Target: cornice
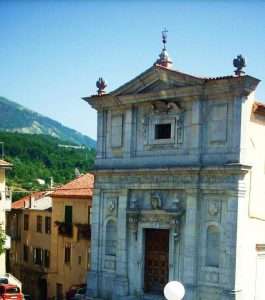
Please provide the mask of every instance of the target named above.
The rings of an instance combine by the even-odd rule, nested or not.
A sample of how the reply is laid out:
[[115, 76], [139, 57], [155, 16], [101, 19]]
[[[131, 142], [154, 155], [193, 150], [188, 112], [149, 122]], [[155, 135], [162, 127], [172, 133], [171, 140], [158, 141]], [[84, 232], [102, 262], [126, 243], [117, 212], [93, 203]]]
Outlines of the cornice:
[[99, 96], [85, 97], [83, 99], [96, 109], [100, 109], [114, 107], [121, 107], [125, 105], [130, 105], [138, 103], [150, 102], [160, 100], [171, 100], [173, 99], [185, 101], [190, 101], [199, 98], [206, 98], [210, 100], [217, 98], [224, 98], [226, 97], [231, 99], [237, 96], [242, 96], [249, 95], [253, 91], [254, 91], [260, 80], [247, 75], [246, 76], [227, 78], [216, 80], [210, 80], [206, 81], [201, 84], [192, 85], [162, 90], [154, 92], [150, 92], [127, 95], [114, 95], [110, 94]]
[[202, 173], [206, 173], [217, 174], [221, 172], [224, 173], [229, 173], [246, 174], [251, 168], [251, 166], [244, 165], [238, 164], [229, 164], [225, 165], [209, 165], [201, 166], [197, 165], [191, 166], [185, 166], [163, 167], [158, 167], [136, 168], [116, 168], [118, 169], [112, 168], [95, 168], [88, 171], [94, 175], [102, 175], [106, 174], [114, 176], [120, 174], [125, 174], [129, 173], [131, 176], [132, 172], [135, 176], [136, 174], [149, 173], [155, 173], [153, 174], [160, 173], [187, 173], [191, 174]]

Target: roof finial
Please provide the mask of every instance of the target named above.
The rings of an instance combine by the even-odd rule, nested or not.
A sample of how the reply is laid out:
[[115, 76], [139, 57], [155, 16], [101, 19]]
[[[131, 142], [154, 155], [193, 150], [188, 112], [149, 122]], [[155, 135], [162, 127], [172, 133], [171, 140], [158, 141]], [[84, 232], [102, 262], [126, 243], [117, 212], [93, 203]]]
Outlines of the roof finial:
[[166, 50], [167, 36], [167, 32], [169, 31], [165, 28], [162, 32], [162, 41], [164, 45], [164, 46], [161, 53], [160, 52], [159, 59], [154, 63], [164, 67], [169, 68], [169, 69], [172, 68], [172, 61], [168, 54]]
[[106, 86], [107, 88], [107, 84], [106, 80], [105, 80], [101, 77], [99, 77], [99, 79], [96, 83], [96, 85], [98, 89], [97, 93], [98, 93], [99, 96], [104, 95], [106, 93], [105, 90]]
[[164, 45], [163, 51], [164, 50], [166, 50], [167, 36], [167, 32], [169, 31], [165, 28], [162, 32], [162, 41]]
[[242, 70], [245, 66], [246, 68], [246, 59], [241, 55], [237, 55], [237, 58], [234, 59], [233, 62], [234, 67], [238, 68], [234, 71], [235, 73], [235, 75], [240, 76], [246, 73]]

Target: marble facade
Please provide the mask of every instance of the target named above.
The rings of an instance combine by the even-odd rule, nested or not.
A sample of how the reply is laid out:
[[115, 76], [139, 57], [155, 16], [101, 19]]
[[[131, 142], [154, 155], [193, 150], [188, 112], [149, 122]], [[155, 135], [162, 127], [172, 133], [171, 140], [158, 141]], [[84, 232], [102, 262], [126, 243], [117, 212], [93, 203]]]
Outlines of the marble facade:
[[[248, 214], [250, 193], [249, 175], [252, 169], [252, 152], [249, 142], [252, 132], [256, 130], [255, 123], [251, 129], [249, 125], [254, 99], [253, 92], [260, 81], [250, 76], [234, 76], [206, 79], [188, 75], [157, 64], [111, 93], [84, 98], [98, 113], [98, 126], [97, 153], [94, 172], [95, 180], [93, 203], [91, 269], [88, 275], [88, 288], [87, 293], [90, 297], [108, 299], [124, 299], [131, 296], [137, 297], [152, 296], [148, 289], [148, 284], [152, 284], [146, 276], [146, 233], [147, 229], [158, 230], [166, 230], [169, 235], [166, 280], [180, 280], [186, 288], [186, 300], [252, 299], [255, 294], [255, 283], [248, 287], [249, 280], [246, 276], [247, 267], [245, 254], [246, 228], [251, 221]], [[250, 254], [253, 266], [256, 262], [256, 246], [265, 244], [265, 238], [255, 233], [250, 242], [253, 248]], [[254, 219], [253, 230], [265, 230], [264, 221]], [[259, 116], [259, 130], [264, 134], [265, 116]], [[265, 150], [265, 144], [261, 144], [261, 149]]]

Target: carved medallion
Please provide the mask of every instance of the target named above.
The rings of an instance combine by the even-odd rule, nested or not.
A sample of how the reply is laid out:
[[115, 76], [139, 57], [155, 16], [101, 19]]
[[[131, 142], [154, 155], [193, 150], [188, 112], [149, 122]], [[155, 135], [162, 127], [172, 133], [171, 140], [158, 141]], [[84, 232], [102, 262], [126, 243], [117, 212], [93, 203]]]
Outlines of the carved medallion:
[[209, 203], [208, 210], [210, 216], [212, 216], [212, 217], [217, 215], [219, 210], [218, 205], [215, 203]]

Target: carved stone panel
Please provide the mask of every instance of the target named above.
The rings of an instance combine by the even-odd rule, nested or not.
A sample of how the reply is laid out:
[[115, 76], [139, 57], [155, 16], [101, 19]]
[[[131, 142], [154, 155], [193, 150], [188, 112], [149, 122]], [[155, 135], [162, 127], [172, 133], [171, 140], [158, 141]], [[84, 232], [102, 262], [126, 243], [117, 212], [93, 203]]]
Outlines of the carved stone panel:
[[[147, 106], [146, 107], [141, 121], [144, 144], [148, 146], [147, 149], [166, 148], [178, 147], [183, 141], [183, 110], [173, 101], [168, 103], [164, 101], [156, 101], [156, 102]], [[164, 136], [163, 134], [163, 133], [167, 132]], [[158, 134], [160, 131], [162, 134]]]
[[208, 282], [215, 283], [219, 283], [219, 274], [216, 272], [204, 272], [204, 280]]
[[122, 147], [123, 139], [123, 115], [113, 115], [111, 118], [111, 147], [115, 148], [120, 147]]
[[210, 125], [210, 142], [226, 142], [227, 138], [227, 104], [223, 104], [221, 105], [216, 105], [211, 107], [210, 114]]
[[106, 216], [113, 216], [117, 217], [117, 212], [118, 198], [116, 197], [107, 197], [106, 200], [106, 206], [105, 208]]
[[116, 261], [114, 260], [105, 260], [105, 261], [104, 265], [105, 269], [115, 270], [116, 268]]

